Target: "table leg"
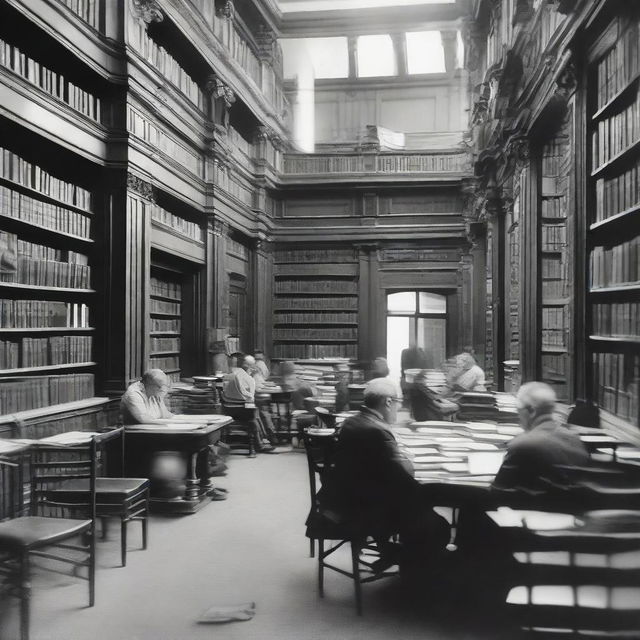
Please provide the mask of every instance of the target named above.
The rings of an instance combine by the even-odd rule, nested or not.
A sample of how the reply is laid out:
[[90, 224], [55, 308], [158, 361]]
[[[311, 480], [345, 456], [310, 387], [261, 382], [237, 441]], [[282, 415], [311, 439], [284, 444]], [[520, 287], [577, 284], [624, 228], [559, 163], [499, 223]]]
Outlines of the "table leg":
[[198, 451], [189, 455], [188, 470], [188, 476], [186, 482], [185, 500], [198, 500], [200, 492], [200, 480], [197, 474], [197, 463]]

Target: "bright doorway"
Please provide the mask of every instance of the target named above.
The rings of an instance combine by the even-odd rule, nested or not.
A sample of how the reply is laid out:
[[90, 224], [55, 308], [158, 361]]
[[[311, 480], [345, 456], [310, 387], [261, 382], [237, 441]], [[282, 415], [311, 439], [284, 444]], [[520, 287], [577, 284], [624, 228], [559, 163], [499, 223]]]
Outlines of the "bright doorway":
[[399, 381], [401, 377], [401, 360], [403, 350], [412, 347], [423, 348], [426, 358], [427, 368], [439, 368], [446, 358], [447, 335], [446, 331], [447, 315], [447, 299], [445, 295], [424, 291], [401, 291], [387, 294], [387, 359], [390, 370], [390, 376]]

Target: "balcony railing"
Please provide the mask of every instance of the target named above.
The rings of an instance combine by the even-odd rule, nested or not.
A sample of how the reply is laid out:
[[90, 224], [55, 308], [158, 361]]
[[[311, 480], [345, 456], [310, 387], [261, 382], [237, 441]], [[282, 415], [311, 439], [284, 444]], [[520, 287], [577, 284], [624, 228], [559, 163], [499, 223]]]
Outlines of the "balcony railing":
[[286, 154], [284, 158], [284, 174], [289, 175], [355, 174], [396, 174], [465, 173], [469, 172], [469, 156], [465, 153], [446, 153], [412, 154], [382, 153], [377, 155], [360, 154]]

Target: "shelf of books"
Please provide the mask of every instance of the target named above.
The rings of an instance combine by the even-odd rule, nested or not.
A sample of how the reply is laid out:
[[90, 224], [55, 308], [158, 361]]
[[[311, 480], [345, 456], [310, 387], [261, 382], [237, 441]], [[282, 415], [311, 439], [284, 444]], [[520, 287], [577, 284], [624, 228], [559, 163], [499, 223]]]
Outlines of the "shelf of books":
[[150, 350], [149, 367], [162, 369], [168, 376], [171, 382], [180, 382], [180, 362], [182, 319], [182, 287], [180, 282], [176, 279], [169, 278], [164, 271], [152, 267], [152, 276], [150, 280]]
[[541, 192], [539, 226], [540, 230], [541, 294], [541, 366], [542, 380], [553, 386], [560, 400], [568, 401], [571, 395], [571, 361], [570, 351], [571, 303], [573, 287], [572, 245], [567, 241], [571, 234], [572, 219], [568, 206], [569, 179], [571, 156], [571, 145], [565, 131], [561, 131], [543, 147], [541, 162]]
[[639, 426], [640, 361], [640, 199], [638, 184], [640, 161], [640, 98], [638, 94], [638, 79], [640, 72], [640, 11], [635, 3], [630, 3], [603, 26], [595, 38], [589, 61], [589, 133], [591, 137], [591, 165], [589, 169], [589, 262], [589, 340], [592, 357], [592, 394], [604, 412], [605, 421], [636, 434]]
[[341, 358], [357, 358], [358, 334], [358, 266], [355, 253], [352, 249], [296, 249], [278, 249], [275, 256], [274, 279], [273, 357], [277, 359], [310, 359], [317, 360]]
[[51, 407], [58, 404], [94, 398], [94, 331], [91, 321], [91, 302], [93, 298], [91, 262], [94, 195], [85, 187], [62, 178], [55, 169], [57, 160], [43, 153], [41, 163], [36, 163], [21, 154], [19, 148], [0, 148], [0, 416]]

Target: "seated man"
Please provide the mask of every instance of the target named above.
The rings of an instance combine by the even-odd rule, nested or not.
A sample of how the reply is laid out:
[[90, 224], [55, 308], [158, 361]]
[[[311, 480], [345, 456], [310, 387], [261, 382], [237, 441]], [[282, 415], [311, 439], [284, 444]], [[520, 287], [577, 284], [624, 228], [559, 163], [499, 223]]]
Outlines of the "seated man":
[[164, 400], [169, 388], [169, 381], [165, 373], [159, 369], [151, 369], [143, 374], [141, 380], [134, 382], [128, 387], [121, 400], [120, 409], [122, 422], [126, 425], [141, 424], [165, 424], [167, 419], [175, 415], [169, 411], [165, 404]]
[[255, 363], [256, 368], [260, 373], [266, 381], [270, 375], [270, 371], [267, 365], [265, 355], [262, 350], [256, 349], [254, 353]]
[[485, 380], [485, 374], [481, 367], [477, 365], [474, 355], [464, 352], [455, 357], [454, 363], [451, 367], [447, 374], [447, 384], [451, 392], [455, 392], [486, 391]]
[[553, 417], [556, 401], [555, 391], [547, 383], [531, 382], [522, 385], [517, 395], [517, 406], [521, 425], [526, 432], [516, 437], [508, 444], [506, 456], [493, 484], [494, 488], [500, 490], [520, 490], [528, 492], [545, 491], [555, 487], [568, 487], [572, 482], [571, 466], [586, 466], [589, 462], [588, 452], [578, 436], [566, 427], [557, 423]]
[[269, 440], [269, 434], [260, 417], [258, 410], [255, 406], [255, 397], [256, 385], [255, 381], [248, 372], [251, 364], [243, 353], [238, 352], [230, 355], [230, 373], [225, 375], [223, 382], [222, 402], [224, 406], [224, 412], [233, 417], [243, 418], [245, 413], [235, 410], [250, 408], [254, 410], [254, 414], [248, 424], [252, 428], [256, 441], [256, 447], [259, 452], [268, 453], [274, 452], [275, 449]]
[[364, 405], [359, 413], [343, 422], [333, 459], [333, 466], [325, 478], [318, 497], [322, 515], [329, 520], [346, 525], [356, 533], [375, 537], [384, 556], [389, 547], [387, 542], [390, 536], [400, 532], [403, 545], [428, 545], [434, 549], [443, 549], [448, 540], [448, 526], [420, 496], [420, 486], [413, 476], [413, 467], [410, 461], [400, 450], [389, 425], [395, 424], [399, 402], [395, 383], [380, 377], [369, 382], [364, 392]]

